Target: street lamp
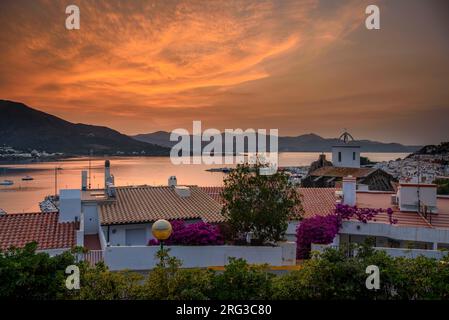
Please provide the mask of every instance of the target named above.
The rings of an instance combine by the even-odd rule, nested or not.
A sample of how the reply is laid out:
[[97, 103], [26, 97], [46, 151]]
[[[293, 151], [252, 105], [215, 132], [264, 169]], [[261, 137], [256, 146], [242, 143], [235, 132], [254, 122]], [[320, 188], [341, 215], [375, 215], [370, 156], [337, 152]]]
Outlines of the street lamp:
[[172, 227], [169, 221], [162, 219], [161, 219], [152, 224], [152, 233], [155, 238], [160, 241], [161, 252], [163, 249], [163, 241], [169, 238], [172, 232]]

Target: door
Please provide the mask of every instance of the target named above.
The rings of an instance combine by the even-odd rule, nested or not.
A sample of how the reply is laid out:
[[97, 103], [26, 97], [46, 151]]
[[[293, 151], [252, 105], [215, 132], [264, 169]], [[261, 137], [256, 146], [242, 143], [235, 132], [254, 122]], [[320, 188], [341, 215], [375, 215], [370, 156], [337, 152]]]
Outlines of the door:
[[127, 246], [140, 245], [146, 245], [145, 240], [145, 229], [141, 228], [137, 229], [126, 229], [126, 244]]
[[84, 220], [85, 234], [97, 234], [99, 226], [98, 219], [97, 206], [95, 205], [87, 205], [83, 207], [84, 211]]

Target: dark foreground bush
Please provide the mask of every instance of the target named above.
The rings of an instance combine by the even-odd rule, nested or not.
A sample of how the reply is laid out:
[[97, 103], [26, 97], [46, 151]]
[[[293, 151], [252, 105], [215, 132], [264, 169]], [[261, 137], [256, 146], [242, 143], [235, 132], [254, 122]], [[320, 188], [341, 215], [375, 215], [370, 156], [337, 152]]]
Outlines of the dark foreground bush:
[[[241, 259], [231, 259], [224, 271], [216, 272], [205, 269], [182, 269], [180, 261], [168, 255], [168, 251], [158, 252], [162, 262], [149, 273], [124, 272], [109, 272], [102, 262], [94, 268], [84, 263], [79, 263], [81, 275], [81, 290], [69, 290], [65, 289], [65, 266], [75, 263], [73, 257], [70, 253], [55, 257], [40, 253], [35, 253], [35, 246], [30, 245], [22, 249], [11, 250], [0, 255], [0, 298], [23, 299], [91, 299], [95, 300], [156, 299], [179, 300], [230, 299], [234, 300], [253, 299], [367, 299], [389, 300], [404, 299], [410, 300], [449, 299], [449, 258], [439, 260], [421, 257], [415, 259], [393, 258], [380, 251], [376, 251], [367, 246], [360, 247], [355, 255], [348, 256], [348, 249], [330, 249], [305, 261], [300, 270], [280, 275], [275, 275], [267, 271], [266, 266], [251, 266]], [[365, 269], [370, 265], [376, 265], [380, 271], [380, 288], [376, 290], [367, 290], [365, 283], [368, 276]]]

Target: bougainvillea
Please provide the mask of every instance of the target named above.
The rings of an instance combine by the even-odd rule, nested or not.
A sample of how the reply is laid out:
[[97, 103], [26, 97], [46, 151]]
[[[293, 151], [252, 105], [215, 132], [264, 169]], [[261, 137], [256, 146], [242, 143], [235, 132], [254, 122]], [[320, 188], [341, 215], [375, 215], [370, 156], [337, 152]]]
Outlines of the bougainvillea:
[[337, 214], [341, 219], [346, 220], [350, 219], [355, 218], [361, 222], [365, 223], [369, 221], [374, 219], [378, 214], [382, 212], [386, 212], [389, 218], [390, 224], [396, 224], [397, 220], [393, 218], [393, 210], [390, 208], [386, 209], [364, 208], [360, 208], [356, 206], [352, 206], [341, 204], [337, 204], [335, 210], [335, 214]]
[[327, 244], [331, 243], [338, 232], [341, 225], [341, 219], [337, 215], [331, 214], [333, 215], [321, 216], [315, 216], [301, 221], [297, 228], [297, 259], [305, 259], [309, 257], [312, 243], [321, 244]]
[[331, 243], [337, 234], [344, 220], [356, 219], [361, 222], [366, 223], [369, 221], [374, 220], [377, 215], [382, 212], [386, 212], [388, 216], [390, 224], [396, 224], [398, 220], [393, 218], [393, 211], [391, 208], [385, 209], [361, 208], [354, 206], [345, 205], [341, 204], [337, 204], [333, 214], [322, 216], [315, 216], [304, 220], [297, 226], [297, 259], [305, 259], [309, 257], [312, 243], [319, 244], [327, 244]]
[[[175, 220], [171, 222], [173, 231], [171, 236], [164, 242], [164, 244], [171, 245], [220, 245], [224, 244], [224, 241], [218, 226], [204, 222], [200, 222], [188, 224], [181, 220]], [[151, 239], [148, 245], [157, 245], [160, 243], [155, 239]]]

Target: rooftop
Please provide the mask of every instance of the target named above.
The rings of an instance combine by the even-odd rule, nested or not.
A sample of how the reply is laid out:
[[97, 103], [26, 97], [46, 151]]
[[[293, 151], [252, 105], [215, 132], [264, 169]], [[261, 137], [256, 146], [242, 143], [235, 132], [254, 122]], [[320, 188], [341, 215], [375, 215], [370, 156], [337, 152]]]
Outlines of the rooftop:
[[8, 214], [0, 216], [0, 249], [5, 250], [11, 247], [21, 247], [30, 242], [37, 241], [39, 250], [63, 248], [70, 248], [76, 245], [76, 231], [79, 223], [74, 222], [58, 223], [58, 213], [23, 213], [21, 214]]
[[[399, 211], [398, 206], [391, 206], [391, 197], [395, 193], [371, 192], [357, 192], [357, 206], [369, 208], [392, 208], [394, 212], [393, 217], [398, 220], [397, 226], [427, 227], [430, 228], [449, 228], [449, 198], [445, 197], [437, 197], [438, 214], [432, 214], [431, 217], [426, 219], [421, 215], [416, 212], [409, 212]], [[379, 222], [388, 223], [389, 219], [386, 213], [380, 213], [373, 222]]]
[[337, 177], [343, 177], [351, 175], [356, 178], [362, 178], [366, 177], [374, 172], [379, 169], [369, 168], [357, 168], [341, 167], [325, 166], [315, 170], [308, 175], [312, 176], [316, 176]]
[[200, 188], [195, 186], [190, 186], [190, 195], [185, 197], [181, 196], [176, 192], [175, 187], [161, 186], [133, 186], [131, 187], [116, 187], [116, 199], [99, 203], [99, 212], [100, 220], [103, 225], [122, 224], [151, 222], [161, 219], [173, 220], [176, 219], [201, 219], [207, 222], [218, 222], [223, 221], [223, 217], [221, 213], [222, 206], [210, 196]]
[[[311, 217], [315, 215], [326, 215], [331, 213], [334, 211], [337, 198], [335, 194], [336, 188], [299, 188], [299, 191], [302, 197], [302, 201], [304, 212], [304, 217]], [[222, 200], [221, 193], [224, 187], [200, 187], [205, 192], [212, 198], [221, 204], [223, 203], [223, 198]]]

